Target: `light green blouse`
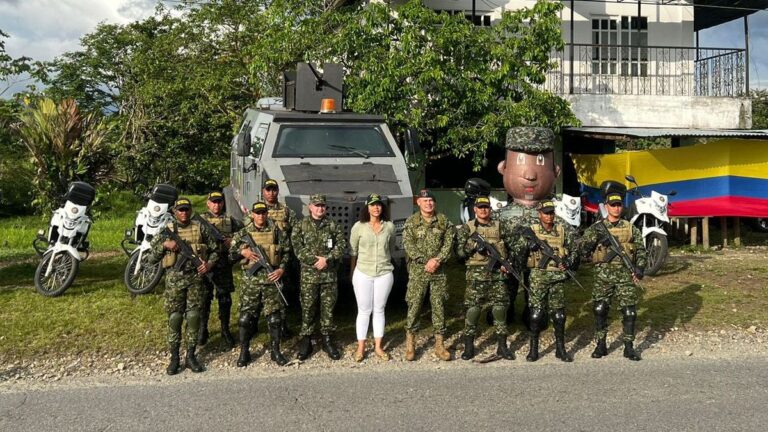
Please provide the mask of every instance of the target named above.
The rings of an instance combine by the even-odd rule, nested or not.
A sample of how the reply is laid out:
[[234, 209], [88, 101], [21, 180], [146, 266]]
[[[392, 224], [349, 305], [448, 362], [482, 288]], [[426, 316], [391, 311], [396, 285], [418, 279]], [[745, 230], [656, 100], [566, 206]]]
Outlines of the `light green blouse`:
[[357, 222], [352, 228], [350, 236], [350, 240], [351, 256], [357, 256], [357, 261], [356, 268], [369, 277], [375, 277], [383, 275], [393, 271], [394, 267], [392, 263], [392, 254], [395, 248], [396, 234], [394, 224], [390, 221], [382, 222], [382, 229], [378, 234], [374, 233], [369, 223]]

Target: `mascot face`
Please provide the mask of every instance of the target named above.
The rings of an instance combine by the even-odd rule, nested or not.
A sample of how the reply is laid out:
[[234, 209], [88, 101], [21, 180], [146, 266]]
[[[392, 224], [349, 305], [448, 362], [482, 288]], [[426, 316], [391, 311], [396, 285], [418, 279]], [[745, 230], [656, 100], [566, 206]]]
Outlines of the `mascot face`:
[[531, 207], [541, 200], [552, 194], [555, 180], [560, 175], [560, 167], [554, 163], [554, 153], [550, 151], [542, 153], [530, 153], [507, 150], [505, 160], [499, 163], [497, 169], [503, 177], [503, 183], [506, 191], [516, 203]]

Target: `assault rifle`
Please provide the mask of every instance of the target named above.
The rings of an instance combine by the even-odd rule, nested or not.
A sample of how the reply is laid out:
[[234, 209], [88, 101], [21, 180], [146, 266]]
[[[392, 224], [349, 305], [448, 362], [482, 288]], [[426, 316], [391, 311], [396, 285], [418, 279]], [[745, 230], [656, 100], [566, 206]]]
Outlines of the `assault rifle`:
[[[255, 254], [257, 258], [254, 264], [246, 270], [246, 275], [253, 277], [257, 271], [263, 268], [269, 273], [271, 273], [275, 271], [266, 258], [266, 254], [262, 247], [254, 242], [250, 236], [246, 234], [242, 238], [245, 243], [251, 250]], [[274, 283], [285, 305], [288, 306], [287, 300], [282, 291], [284, 285], [282, 281], [278, 279]]]
[[617, 256], [621, 259], [625, 267], [634, 275], [640, 279], [643, 277], [643, 271], [634, 265], [634, 264], [630, 258], [624, 251], [617, 239], [611, 234], [603, 222], [599, 221], [595, 228], [602, 238], [601, 244], [608, 247], [609, 251], [606, 257], [606, 262], [609, 262]]
[[503, 258], [493, 244], [489, 243], [482, 235], [476, 231], [470, 235], [469, 239], [473, 240], [478, 244], [480, 253], [487, 256], [489, 260], [487, 267], [488, 272], [493, 271], [497, 264], [501, 266], [507, 273], [512, 275], [527, 292], [529, 289], [525, 284], [523, 275], [515, 269], [511, 262]]
[[[166, 225], [164, 231], [169, 237], [169, 238], [175, 242], [178, 250], [176, 262], [174, 266], [175, 270], [180, 271], [188, 261], [192, 261], [196, 268], [205, 262], [194, 252], [190, 245], [179, 236], [176, 230], [176, 222], [173, 222], [174, 230], [169, 229]], [[212, 272], [205, 273], [205, 277], [210, 281], [213, 282]]]
[[545, 269], [550, 260], [554, 262], [558, 267], [562, 265], [565, 269], [565, 273], [581, 288], [584, 289], [576, 277], [574, 273], [564, 261], [545, 240], [539, 238], [529, 226], [522, 229], [522, 236], [529, 242], [537, 245], [542, 254], [542, 257], [537, 264], [537, 268], [541, 269]]

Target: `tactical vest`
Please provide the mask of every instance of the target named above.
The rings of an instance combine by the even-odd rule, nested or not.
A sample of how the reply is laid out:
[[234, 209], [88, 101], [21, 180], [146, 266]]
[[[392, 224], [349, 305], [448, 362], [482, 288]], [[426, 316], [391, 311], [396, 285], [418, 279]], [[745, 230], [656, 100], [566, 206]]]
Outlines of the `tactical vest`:
[[[529, 226], [539, 239], [545, 241], [555, 252], [560, 259], [564, 258], [569, 252], [565, 247], [565, 230], [561, 227], [554, 226], [552, 231], [550, 232], [541, 233], [539, 224], [534, 224]], [[539, 263], [543, 256], [542, 251], [530, 252], [527, 264], [527, 268], [537, 268]], [[553, 259], [549, 260], [547, 264], [546, 270], [559, 270]]]
[[215, 216], [208, 214], [202, 216], [212, 225], [224, 236], [229, 237], [233, 234], [234, 228], [232, 223], [232, 219], [228, 216], [224, 215], [220, 216]]
[[[198, 221], [191, 221], [188, 226], [185, 227], [177, 226], [177, 235], [188, 244], [196, 255], [200, 257], [201, 259], [206, 260], [207, 256], [207, 246], [204, 241], [200, 225]], [[169, 268], [175, 265], [177, 258], [177, 253], [169, 250], [163, 258], [162, 263], [163, 268]], [[172, 231], [174, 230], [174, 224], [170, 222], [167, 226], [167, 228]]]
[[[479, 225], [478, 226], [474, 220], [467, 223], [470, 233], [470, 235], [477, 231], [481, 235], [491, 244], [497, 249], [502, 258], [507, 258], [507, 253], [506, 248], [501, 236], [500, 221], [492, 221], [488, 226]], [[489, 261], [489, 257], [482, 255], [476, 251], [467, 261], [466, 264], [473, 266], [487, 265]]]
[[278, 242], [276, 232], [274, 229], [270, 231], [264, 231], [248, 230], [248, 234], [256, 244], [262, 247], [266, 255], [266, 258], [270, 265], [277, 267], [280, 263], [281, 249]]
[[[608, 230], [619, 242], [623, 250], [630, 258], [634, 259], [634, 254], [635, 248], [632, 239], [632, 231], [633, 225], [628, 222], [623, 221], [619, 227], [608, 226]], [[593, 255], [592, 261], [596, 263], [602, 263], [607, 262], [606, 259], [610, 249], [600, 243], [597, 247]], [[620, 264], [621, 260], [616, 255], [611, 262]]]
[[288, 208], [284, 206], [277, 207], [277, 205], [268, 209], [268, 216], [271, 221], [283, 232], [287, 232], [288, 216]]

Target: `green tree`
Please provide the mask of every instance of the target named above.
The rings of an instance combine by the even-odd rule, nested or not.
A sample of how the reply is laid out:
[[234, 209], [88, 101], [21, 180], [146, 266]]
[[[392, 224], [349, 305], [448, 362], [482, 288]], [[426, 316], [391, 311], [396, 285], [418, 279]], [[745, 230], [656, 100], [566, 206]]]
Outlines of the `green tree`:
[[752, 129], [768, 129], [768, 90], [751, 90], [752, 108]]
[[578, 123], [566, 101], [541, 89], [548, 71], [552, 69], [551, 53], [563, 47], [558, 13], [563, 6], [558, 2], [539, 1], [532, 8], [504, 12], [500, 21], [490, 28], [477, 28], [462, 16], [437, 13], [423, 6], [421, 1], [411, 0], [393, 12], [386, 4], [376, 3], [357, 10], [342, 12], [332, 17], [338, 29], [330, 46], [332, 58], [340, 59], [347, 69], [347, 104], [353, 111], [383, 113], [396, 129], [411, 128], [418, 130], [425, 139], [430, 159], [449, 156], [461, 158], [471, 157], [476, 169], [480, 167], [489, 145], [502, 145], [507, 128], [522, 125], [559, 127]]
[[49, 211], [53, 209], [71, 181], [78, 180], [85, 181], [95, 186], [110, 179], [112, 162], [114, 157], [114, 149], [110, 142], [112, 127], [98, 113], [84, 113], [79, 110], [76, 101], [69, 99], [57, 103], [50, 99], [40, 99], [34, 104], [26, 107], [19, 117], [19, 123], [15, 126], [22, 141], [31, 154], [36, 171], [32, 181], [39, 195], [32, 203], [42, 211]]

